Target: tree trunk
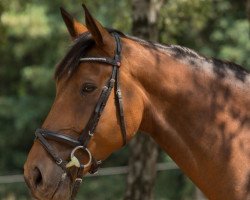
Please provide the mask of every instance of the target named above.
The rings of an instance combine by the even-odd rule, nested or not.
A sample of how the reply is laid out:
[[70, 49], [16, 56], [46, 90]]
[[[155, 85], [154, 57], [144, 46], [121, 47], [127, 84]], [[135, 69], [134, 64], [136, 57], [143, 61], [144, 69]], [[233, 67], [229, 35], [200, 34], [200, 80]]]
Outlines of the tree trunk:
[[164, 1], [165, 0], [132, 0], [132, 16], [133, 20], [132, 25], [132, 31], [133, 35], [147, 40], [157, 41], [158, 39], [157, 19], [158, 17], [159, 11]]
[[[127, 178], [127, 186], [124, 200], [153, 200], [153, 191], [156, 175], [156, 165], [159, 151], [158, 147], [152, 139], [146, 134], [138, 133], [136, 137], [131, 141], [130, 145], [130, 149], [129, 168], [129, 172]], [[132, 8], [133, 12], [132, 15], [133, 19], [132, 30], [133, 35], [145, 39], [155, 41], [158, 39], [157, 23], [157, 16], [160, 8], [164, 0], [132, 0]]]
[[250, 0], [247, 0], [246, 3], [246, 11], [249, 23], [249, 38], [250, 36]]
[[138, 133], [136, 138], [131, 141], [130, 146], [131, 155], [129, 159], [129, 172], [127, 176], [127, 186], [124, 200], [153, 200], [153, 191], [156, 175], [156, 164], [158, 156], [158, 147], [154, 142], [149, 136], [142, 133]]
[[246, 3], [246, 11], [248, 18], [249, 22], [250, 20], [250, 0], [247, 0]]

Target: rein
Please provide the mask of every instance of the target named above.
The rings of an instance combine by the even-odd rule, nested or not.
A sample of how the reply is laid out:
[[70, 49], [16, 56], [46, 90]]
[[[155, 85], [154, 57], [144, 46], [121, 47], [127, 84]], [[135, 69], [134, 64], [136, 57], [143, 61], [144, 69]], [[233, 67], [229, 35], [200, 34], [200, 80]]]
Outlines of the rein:
[[[62, 182], [69, 174], [68, 168], [77, 167], [78, 169], [75, 181], [73, 187], [71, 195], [72, 200], [75, 198], [82, 180], [83, 176], [83, 172], [85, 168], [90, 167], [89, 173], [93, 174], [97, 172], [99, 167], [102, 162], [101, 160], [96, 160], [88, 149], [87, 147], [91, 139], [94, 134], [100, 118], [108, 100], [112, 90], [114, 87], [115, 95], [115, 100], [119, 118], [121, 132], [124, 146], [126, 143], [126, 130], [123, 107], [122, 96], [120, 88], [119, 79], [119, 70], [121, 63], [121, 52], [122, 48], [120, 38], [118, 33], [114, 32], [113, 35], [115, 39], [116, 45], [115, 54], [114, 58], [106, 57], [86, 57], [80, 58], [79, 62], [96, 62], [109, 64], [113, 67], [111, 75], [106, 85], [104, 86], [98, 101], [92, 114], [86, 126], [83, 130], [80, 136], [77, 140], [71, 137], [64, 135], [60, 133], [44, 129], [37, 129], [35, 133], [36, 139], [38, 139], [41, 144], [58, 166], [62, 168], [65, 173], [62, 174]], [[66, 144], [73, 147], [70, 157], [70, 161], [68, 162], [62, 159], [59, 155], [49, 143], [47, 140], [53, 140], [57, 142]], [[87, 164], [82, 164], [74, 155], [77, 150], [83, 150], [88, 154], [89, 160]]]

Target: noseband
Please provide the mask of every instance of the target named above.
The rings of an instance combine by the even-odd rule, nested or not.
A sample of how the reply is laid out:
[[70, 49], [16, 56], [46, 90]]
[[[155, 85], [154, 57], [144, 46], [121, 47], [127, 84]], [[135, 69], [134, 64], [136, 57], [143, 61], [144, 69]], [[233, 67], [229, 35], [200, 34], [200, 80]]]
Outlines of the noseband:
[[[104, 57], [86, 57], [80, 58], [79, 62], [92, 62], [105, 63], [113, 66], [111, 75], [107, 83], [104, 87], [98, 100], [94, 110], [87, 124], [83, 130], [80, 136], [77, 140], [68, 136], [64, 135], [60, 133], [44, 129], [37, 129], [35, 133], [36, 137], [57, 165], [61, 167], [65, 173], [61, 176], [63, 180], [69, 173], [68, 168], [72, 167], [74, 166], [78, 168], [77, 174], [72, 191], [71, 199], [74, 199], [81, 183], [82, 182], [83, 172], [86, 167], [90, 167], [89, 173], [96, 173], [102, 161], [97, 161], [92, 155], [88, 149], [88, 145], [91, 138], [94, 134], [103, 110], [104, 109], [112, 90], [114, 87], [115, 93], [115, 100], [119, 118], [121, 132], [124, 146], [126, 143], [126, 131], [123, 108], [122, 101], [122, 96], [119, 83], [119, 69], [121, 62], [121, 50], [122, 48], [120, 38], [118, 34], [114, 32], [113, 35], [115, 39], [116, 45], [115, 54], [114, 58]], [[60, 143], [65, 143], [65, 144], [73, 147], [70, 157], [70, 161], [68, 162], [62, 159], [59, 155], [49, 143], [47, 140], [53, 140]], [[74, 155], [74, 153], [79, 150], [83, 150], [89, 155], [89, 160], [87, 164], [82, 164]]]

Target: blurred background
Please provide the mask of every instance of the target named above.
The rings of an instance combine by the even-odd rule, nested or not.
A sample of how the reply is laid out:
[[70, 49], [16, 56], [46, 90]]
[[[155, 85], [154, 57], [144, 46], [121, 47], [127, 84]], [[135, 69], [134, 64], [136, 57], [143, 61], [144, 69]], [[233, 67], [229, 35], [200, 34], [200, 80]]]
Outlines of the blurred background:
[[[60, 14], [59, 7], [62, 6], [81, 21], [83, 21], [82, 1], [78, 0], [73, 1], [61, 0], [0, 0], [0, 7], [0, 199], [9, 200], [18, 200], [31, 199], [22, 178], [23, 165], [34, 138], [34, 130], [41, 125], [49, 110], [55, 94], [55, 88], [53, 78], [54, 67], [67, 51], [71, 42]], [[177, 44], [191, 48], [204, 55], [232, 61], [245, 67], [250, 67], [250, 31], [248, 18], [250, 14], [250, 3], [244, 0], [118, 0], [83, 0], [93, 15], [107, 27], [112, 27], [126, 33], [166, 44]], [[85, 178], [77, 199], [104, 200], [135, 199], [152, 200], [200, 200], [204, 198], [199, 191], [192, 183], [174, 164], [172, 160], [147, 138], [138, 136], [130, 145], [115, 153], [104, 163], [103, 168], [99, 175]], [[135, 177], [137, 171], [152, 174], [151, 180], [146, 180], [142, 173]], [[135, 169], [131, 166], [135, 163], [135, 159], [141, 164]], [[135, 180], [128, 181], [129, 176]], [[140, 195], [136, 197], [136, 190]], [[139, 19], [144, 16], [146, 20]], [[140, 155], [139, 159], [136, 155]]]

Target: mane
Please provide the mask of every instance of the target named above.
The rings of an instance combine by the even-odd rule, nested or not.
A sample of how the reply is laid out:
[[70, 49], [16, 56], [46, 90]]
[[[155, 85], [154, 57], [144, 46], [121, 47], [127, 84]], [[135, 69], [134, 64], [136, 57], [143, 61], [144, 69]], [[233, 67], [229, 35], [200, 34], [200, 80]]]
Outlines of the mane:
[[59, 79], [66, 73], [71, 74], [75, 71], [79, 64], [79, 59], [84, 55], [85, 55], [88, 50], [94, 45], [94, 41], [91, 37], [90, 33], [88, 32], [87, 32], [83, 34], [76, 39], [68, 51], [63, 59], [57, 64], [54, 76], [56, 78], [54, 79]]
[[245, 81], [246, 76], [250, 74], [249, 70], [248, 70], [240, 65], [234, 63], [229, 61], [222, 60], [215, 58], [208, 58], [204, 56], [201, 55], [195, 51], [189, 48], [177, 45], [164, 45], [157, 43], [155, 43], [148, 41], [132, 36], [130, 36], [126, 35], [126, 37], [130, 39], [139, 43], [140, 44], [149, 48], [159, 49], [164, 51], [168, 53], [177, 59], [182, 60], [188, 61], [189, 64], [193, 66], [197, 66], [198, 61], [206, 62], [210, 64], [212, 64], [214, 73], [216, 73], [220, 78], [224, 78], [226, 75], [226, 69], [227, 69], [231, 70], [234, 74], [236, 78], [242, 81]]
[[[62, 76], [66, 74], [66, 73], [70, 75], [74, 73], [74, 72], [77, 68], [78, 67], [80, 58], [82, 57], [94, 46], [95, 42], [89, 32], [86, 32], [81, 35], [75, 40], [62, 60], [57, 64], [56, 69], [54, 74], [54, 78], [56, 79], [60, 79]], [[121, 37], [125, 35], [119, 31], [115, 30], [116, 29], [107, 28], [108, 32], [110, 33], [114, 33], [114, 32], [118, 33]]]
[[[188, 60], [189, 64], [195, 66], [197, 65], [198, 61], [206, 62], [213, 65], [213, 70], [220, 78], [225, 77], [226, 69], [230, 70], [234, 73], [236, 78], [241, 79], [239, 80], [244, 81], [246, 76], [249, 75], [249, 71], [241, 66], [232, 62], [225, 61], [214, 58], [210, 59], [206, 57], [199, 54], [193, 50], [182, 46], [176, 45], [164, 45], [157, 43], [150, 42], [133, 36], [123, 34], [123, 33], [115, 29], [107, 28], [108, 32], [111, 33], [117, 32], [121, 36], [132, 40], [148, 48], [160, 49], [170, 54], [177, 59], [184, 60]], [[80, 58], [85, 55], [90, 48], [94, 46], [95, 43], [91, 36], [91, 35], [88, 31], [77, 38], [71, 46], [64, 58], [60, 61], [56, 68], [54, 76], [56, 80], [60, 78], [66, 73], [71, 74], [78, 68]]]

